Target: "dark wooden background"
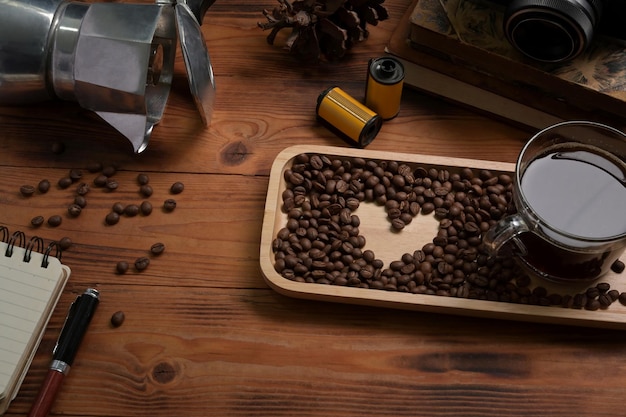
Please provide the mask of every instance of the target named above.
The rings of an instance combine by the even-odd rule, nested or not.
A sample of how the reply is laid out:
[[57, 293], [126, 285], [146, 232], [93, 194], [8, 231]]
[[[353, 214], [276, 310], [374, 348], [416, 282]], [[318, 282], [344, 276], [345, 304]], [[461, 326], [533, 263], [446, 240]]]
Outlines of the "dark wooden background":
[[[0, 224], [48, 239], [71, 238], [74, 244], [62, 257], [73, 271], [21, 390], [6, 415], [12, 417], [26, 415], [44, 377], [52, 349], [70, 302], [89, 285], [100, 289], [102, 301], [53, 411], [53, 415], [86, 416], [573, 416], [623, 416], [626, 391], [626, 332], [450, 316], [291, 299], [276, 293], [265, 284], [259, 266], [259, 244], [269, 172], [273, 159], [283, 149], [293, 144], [347, 145], [315, 120], [316, 97], [329, 86], [337, 85], [358, 99], [363, 99], [367, 60], [383, 55], [385, 45], [410, 0], [386, 0], [391, 18], [370, 29], [370, 38], [354, 47], [340, 63], [302, 64], [282, 49], [286, 32], [270, 47], [257, 23], [265, 19], [260, 11], [277, 6], [274, 1], [218, 0], [207, 13], [203, 27], [217, 82], [216, 108], [209, 129], [204, 129], [193, 105], [180, 55], [172, 94], [162, 123], [156, 127], [148, 150], [135, 156], [126, 140], [93, 114], [67, 102], [52, 102], [26, 107], [0, 107]], [[514, 162], [528, 132], [405, 88], [399, 116], [385, 124], [369, 149]], [[30, 229], [30, 218], [64, 213], [74, 194], [54, 187], [48, 194], [23, 198], [18, 187], [47, 178], [54, 183], [72, 168], [84, 168], [93, 161], [118, 167], [119, 190], [109, 192], [94, 188], [87, 196], [88, 205], [76, 220], [66, 217], [59, 228]], [[153, 214], [124, 219], [111, 228], [103, 220], [114, 202], [141, 202], [135, 179], [139, 172], [151, 177]], [[164, 242], [167, 250], [144, 271], [117, 275], [114, 267], [120, 259], [132, 262], [156, 242]], [[164, 213], [159, 208], [174, 181], [182, 181], [186, 186], [173, 213]], [[109, 325], [111, 314], [123, 310], [127, 319], [119, 329]], [[54, 142], [66, 145], [63, 154], [52, 153]]]

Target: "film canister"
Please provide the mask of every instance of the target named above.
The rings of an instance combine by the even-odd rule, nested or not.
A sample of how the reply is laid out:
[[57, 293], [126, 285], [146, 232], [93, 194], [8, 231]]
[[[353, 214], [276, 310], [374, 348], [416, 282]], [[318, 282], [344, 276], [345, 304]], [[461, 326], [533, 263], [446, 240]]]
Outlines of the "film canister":
[[361, 147], [367, 146], [375, 137], [378, 133], [382, 125], [382, 119], [379, 115], [356, 100], [338, 87], [331, 87], [320, 94], [317, 101], [316, 113], [319, 118], [344, 135], [357, 145]]
[[404, 77], [404, 67], [400, 61], [391, 57], [383, 57], [375, 59], [370, 59], [368, 67], [368, 72], [365, 95], [365, 105], [376, 112], [385, 120], [395, 117], [399, 113]]

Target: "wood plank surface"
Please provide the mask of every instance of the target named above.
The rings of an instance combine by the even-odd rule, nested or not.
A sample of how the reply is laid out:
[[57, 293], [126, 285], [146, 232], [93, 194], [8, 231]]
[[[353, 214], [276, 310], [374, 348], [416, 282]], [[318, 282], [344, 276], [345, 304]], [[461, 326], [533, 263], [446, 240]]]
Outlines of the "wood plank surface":
[[[144, 154], [134, 155], [129, 144], [98, 117], [72, 103], [52, 102], [25, 107], [0, 107], [0, 224], [48, 239], [71, 238], [74, 244], [62, 257], [73, 272], [22, 387], [5, 416], [25, 416], [39, 388], [70, 302], [89, 285], [99, 289], [102, 301], [51, 414], [55, 416], [428, 416], [615, 416], [624, 414], [626, 333], [612, 330], [506, 321], [294, 299], [274, 292], [264, 281], [259, 256], [264, 208], [272, 162], [285, 147], [302, 144], [347, 147], [346, 143], [315, 120], [315, 102], [320, 92], [334, 84], [362, 100], [368, 59], [382, 55], [385, 45], [410, 0], [386, 0], [391, 18], [370, 29], [369, 39], [354, 46], [342, 61], [304, 65], [282, 49], [286, 33], [270, 46], [256, 23], [264, 19], [261, 11], [279, 5], [273, 0], [216, 1], [205, 17], [203, 30], [213, 62], [217, 86], [216, 108], [209, 128], [203, 128], [188, 91], [182, 59], [178, 56], [174, 86], [162, 123], [158, 125]], [[513, 163], [528, 132], [405, 88], [399, 116], [385, 124], [368, 149], [476, 159]], [[94, 186], [87, 196], [87, 206], [77, 219], [64, 215], [75, 189], [60, 190], [54, 183], [72, 168], [84, 168], [93, 161], [118, 167], [119, 190], [108, 192]], [[149, 216], [123, 217], [117, 225], [107, 226], [103, 219], [116, 201], [128, 204], [143, 201], [134, 178], [141, 172], [151, 176], [153, 212]], [[154, 242], [164, 242], [167, 249], [142, 272], [115, 273], [116, 262], [144, 256]], [[185, 191], [176, 196], [177, 208], [169, 214], [159, 209], [173, 181], [184, 181]], [[47, 194], [23, 198], [18, 191], [21, 184], [35, 184], [47, 177], [54, 185]], [[31, 217], [63, 214], [62, 226], [31, 229]], [[119, 329], [109, 325], [112, 313], [124, 310], [127, 319]], [[53, 143], [64, 143], [64, 153], [52, 153]], [[92, 182], [94, 174], [85, 172], [85, 179]]]

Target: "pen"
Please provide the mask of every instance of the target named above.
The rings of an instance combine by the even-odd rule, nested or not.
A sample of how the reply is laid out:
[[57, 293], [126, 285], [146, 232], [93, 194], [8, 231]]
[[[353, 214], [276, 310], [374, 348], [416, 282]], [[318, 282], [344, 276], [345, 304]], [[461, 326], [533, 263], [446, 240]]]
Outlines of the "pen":
[[29, 413], [28, 417], [43, 417], [47, 416], [61, 386], [63, 379], [68, 373], [72, 365], [76, 353], [99, 302], [99, 292], [95, 289], [89, 288], [74, 301], [71, 305], [63, 327], [53, 351], [53, 359], [50, 365], [49, 370], [38, 395]]

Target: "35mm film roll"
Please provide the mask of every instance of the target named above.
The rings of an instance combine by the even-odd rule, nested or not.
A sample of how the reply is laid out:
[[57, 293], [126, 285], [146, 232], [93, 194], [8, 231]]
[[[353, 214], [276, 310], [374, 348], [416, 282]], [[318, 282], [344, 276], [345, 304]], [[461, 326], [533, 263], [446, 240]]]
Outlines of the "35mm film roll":
[[318, 117], [334, 128], [348, 138], [351, 142], [360, 147], [365, 147], [376, 137], [382, 125], [382, 117], [356, 100], [338, 87], [331, 87], [320, 94], [318, 98], [316, 112]]
[[377, 113], [385, 120], [391, 119], [397, 115], [399, 111], [405, 74], [403, 65], [400, 61], [392, 57], [383, 57], [369, 60], [365, 97], [365, 105]]

